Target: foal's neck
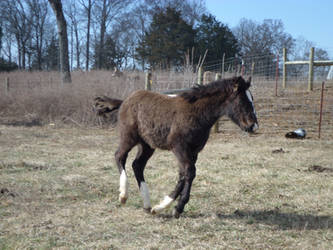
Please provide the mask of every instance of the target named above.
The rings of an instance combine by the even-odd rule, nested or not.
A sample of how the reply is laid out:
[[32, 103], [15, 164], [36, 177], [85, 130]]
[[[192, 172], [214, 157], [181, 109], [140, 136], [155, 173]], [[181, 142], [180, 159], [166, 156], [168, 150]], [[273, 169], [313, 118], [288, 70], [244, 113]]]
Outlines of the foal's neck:
[[195, 106], [195, 110], [199, 111], [198, 112], [197, 115], [199, 116], [200, 120], [204, 120], [211, 126], [213, 126], [218, 119], [222, 116], [226, 114], [227, 98], [228, 97], [222, 98], [220, 97], [222, 96], [214, 96], [210, 97], [206, 97], [198, 99], [194, 104]]

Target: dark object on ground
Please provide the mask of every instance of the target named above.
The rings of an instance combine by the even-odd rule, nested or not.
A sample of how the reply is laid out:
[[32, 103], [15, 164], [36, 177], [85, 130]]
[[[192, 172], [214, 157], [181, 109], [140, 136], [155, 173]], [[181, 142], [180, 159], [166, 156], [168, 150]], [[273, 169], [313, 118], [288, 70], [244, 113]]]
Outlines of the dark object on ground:
[[291, 132], [289, 132], [284, 136], [287, 138], [300, 139], [304, 139], [306, 136], [306, 131], [302, 128], [298, 128], [300, 129], [297, 129]]
[[316, 165], [312, 165], [314, 166], [310, 166], [308, 169], [308, 171], [313, 172], [333, 172], [333, 168], [321, 167], [323, 166]]
[[3, 196], [8, 196], [15, 197], [16, 196], [15, 193], [11, 192], [6, 188], [1, 188], [0, 191], [0, 197]]
[[276, 149], [272, 151], [273, 154], [280, 153], [288, 153], [288, 151], [284, 151], [283, 148], [278, 148], [280, 149]]

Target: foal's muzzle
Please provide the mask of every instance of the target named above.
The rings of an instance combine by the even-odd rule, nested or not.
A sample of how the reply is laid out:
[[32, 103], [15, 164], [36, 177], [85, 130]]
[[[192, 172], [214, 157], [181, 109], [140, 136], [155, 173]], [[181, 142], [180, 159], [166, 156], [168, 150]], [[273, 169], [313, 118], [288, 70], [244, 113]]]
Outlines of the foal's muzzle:
[[253, 123], [250, 127], [245, 128], [245, 131], [249, 133], [253, 133], [258, 130], [259, 127], [257, 123]]

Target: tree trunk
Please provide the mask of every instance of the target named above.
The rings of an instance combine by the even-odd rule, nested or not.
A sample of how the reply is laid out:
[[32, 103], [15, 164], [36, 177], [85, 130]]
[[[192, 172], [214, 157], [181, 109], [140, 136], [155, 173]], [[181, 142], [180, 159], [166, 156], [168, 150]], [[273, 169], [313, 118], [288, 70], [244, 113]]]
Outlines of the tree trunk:
[[100, 33], [100, 39], [99, 43], [98, 54], [97, 59], [98, 57], [97, 68], [101, 70], [104, 65], [105, 64], [103, 56], [104, 54], [104, 40], [106, 29], [107, 12], [106, 8], [106, 0], [103, 0], [103, 4], [101, 20]]
[[91, 0], [88, 0], [87, 12], [87, 16], [88, 20], [87, 21], [87, 35], [86, 52], [86, 71], [90, 70], [89, 69], [89, 55], [90, 39], [90, 31], [91, 15], [91, 11], [92, 5]]
[[76, 53], [77, 69], [79, 70], [81, 66], [80, 63], [80, 45], [79, 34], [77, 24], [74, 27], [75, 38], [76, 44]]
[[18, 34], [15, 35], [17, 45], [18, 57], [18, 68], [21, 69], [22, 69], [21, 58], [22, 53], [21, 48], [20, 38]]
[[68, 46], [67, 27], [66, 21], [63, 13], [61, 0], [49, 0], [49, 2], [56, 16], [58, 32], [59, 39], [60, 57], [60, 68], [62, 75], [62, 83], [69, 83], [71, 82], [71, 78], [69, 66]]

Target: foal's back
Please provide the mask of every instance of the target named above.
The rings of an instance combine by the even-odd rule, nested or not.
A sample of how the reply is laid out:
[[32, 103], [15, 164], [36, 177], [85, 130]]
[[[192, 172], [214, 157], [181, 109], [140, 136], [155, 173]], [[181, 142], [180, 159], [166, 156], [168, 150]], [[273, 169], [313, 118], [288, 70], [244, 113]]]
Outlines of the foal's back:
[[141, 139], [148, 144], [151, 148], [171, 149], [171, 143], [176, 135], [176, 133], [180, 133], [180, 127], [184, 126], [191, 111], [190, 105], [180, 97], [171, 97], [148, 91], [139, 90], [135, 92], [126, 99], [124, 101], [119, 111], [119, 119], [118, 124], [121, 136], [129, 137], [133, 140], [139, 141]]

